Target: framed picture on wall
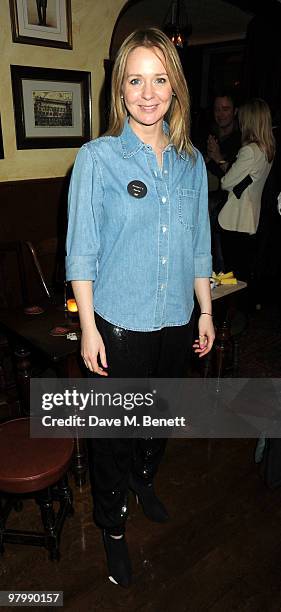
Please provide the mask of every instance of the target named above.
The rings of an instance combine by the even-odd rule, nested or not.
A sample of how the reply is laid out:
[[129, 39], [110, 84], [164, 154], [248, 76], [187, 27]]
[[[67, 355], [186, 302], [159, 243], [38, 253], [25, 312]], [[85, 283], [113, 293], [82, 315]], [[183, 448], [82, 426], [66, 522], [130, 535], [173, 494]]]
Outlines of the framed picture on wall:
[[10, 0], [10, 6], [12, 33], [12, 37], [14, 42], [72, 49], [71, 5], [71, 0]]
[[91, 77], [90, 72], [80, 71], [20, 66], [12, 65], [11, 72], [17, 144], [17, 149], [30, 149], [68, 147], [78, 147], [91, 139]]
[[3, 139], [2, 135], [1, 120], [1, 116], [0, 118], [0, 159], [4, 159], [4, 154]]

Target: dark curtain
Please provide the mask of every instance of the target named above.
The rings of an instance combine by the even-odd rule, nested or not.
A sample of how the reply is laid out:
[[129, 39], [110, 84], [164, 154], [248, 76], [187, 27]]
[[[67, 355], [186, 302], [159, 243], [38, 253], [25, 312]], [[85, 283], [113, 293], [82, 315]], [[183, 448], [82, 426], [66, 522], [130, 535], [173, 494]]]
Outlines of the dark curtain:
[[281, 5], [274, 6], [270, 6], [264, 3], [264, 11], [258, 14], [249, 24], [247, 34], [245, 56], [243, 80], [243, 90], [245, 98], [256, 97], [260, 97], [266, 100], [270, 106], [274, 115], [280, 113], [281, 105], [281, 37], [280, 33], [281, 17]]

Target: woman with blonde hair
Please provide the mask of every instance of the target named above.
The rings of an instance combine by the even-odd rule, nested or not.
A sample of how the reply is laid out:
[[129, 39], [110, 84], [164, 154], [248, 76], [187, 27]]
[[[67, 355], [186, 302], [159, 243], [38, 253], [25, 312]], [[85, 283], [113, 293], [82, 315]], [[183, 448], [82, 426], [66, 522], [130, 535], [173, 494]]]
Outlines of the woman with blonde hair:
[[[70, 186], [66, 268], [78, 305], [82, 333], [81, 352], [85, 364], [91, 375], [121, 378], [176, 377], [186, 376], [193, 335], [193, 298], [195, 290], [201, 310], [198, 327], [199, 335], [193, 346], [200, 357], [210, 352], [214, 338], [209, 277], [212, 269], [211, 265], [206, 173], [201, 155], [194, 150], [189, 137], [190, 125], [188, 90], [176, 50], [164, 33], [154, 28], [132, 33], [123, 43], [117, 55], [112, 77], [112, 103], [109, 128], [105, 135], [84, 145], [79, 152], [74, 167]], [[89, 439], [89, 458], [95, 521], [102, 530], [111, 581], [127, 587], [131, 582], [131, 565], [125, 538], [129, 488], [137, 495], [146, 516], [157, 523], [168, 520], [168, 513], [154, 491], [153, 480], [165, 450], [165, 439]]]
[[242, 144], [236, 160], [230, 169], [221, 180], [222, 188], [228, 192], [228, 198], [217, 219], [222, 229], [222, 244], [225, 266], [228, 270], [232, 269], [239, 278], [248, 281], [253, 271], [253, 263], [255, 248], [255, 241], [254, 237], [257, 231], [259, 222], [263, 189], [271, 168], [275, 152], [275, 143], [272, 130], [271, 114], [268, 104], [262, 99], [254, 98], [241, 106], [238, 113]]

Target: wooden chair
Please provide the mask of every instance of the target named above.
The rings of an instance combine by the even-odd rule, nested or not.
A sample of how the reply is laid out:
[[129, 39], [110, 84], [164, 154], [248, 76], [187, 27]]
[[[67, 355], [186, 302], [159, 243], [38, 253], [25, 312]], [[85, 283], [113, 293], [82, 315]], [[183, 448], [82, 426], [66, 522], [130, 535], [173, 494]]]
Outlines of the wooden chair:
[[[67, 481], [67, 471], [71, 460], [74, 444], [72, 439], [49, 439], [29, 438], [29, 418], [20, 418], [0, 425], [0, 554], [4, 554], [4, 543], [27, 544], [46, 547], [52, 560], [59, 560], [60, 554], [59, 547], [61, 531], [66, 517], [73, 514], [72, 493]], [[34, 497], [40, 508], [43, 526], [43, 532], [35, 532], [26, 530], [8, 529], [6, 524], [11, 511], [22, 509], [24, 500], [30, 497]], [[59, 510], [55, 512], [53, 505], [54, 500], [59, 502]], [[28, 515], [26, 521], [28, 525]]]
[[55, 237], [51, 237], [37, 242], [25, 241], [23, 244], [23, 249], [27, 249], [28, 253], [31, 257], [32, 266], [35, 273], [36, 282], [38, 282], [45, 298], [52, 299], [57, 291], [62, 289], [65, 278], [64, 262], [65, 254], [61, 247], [57, 238]]

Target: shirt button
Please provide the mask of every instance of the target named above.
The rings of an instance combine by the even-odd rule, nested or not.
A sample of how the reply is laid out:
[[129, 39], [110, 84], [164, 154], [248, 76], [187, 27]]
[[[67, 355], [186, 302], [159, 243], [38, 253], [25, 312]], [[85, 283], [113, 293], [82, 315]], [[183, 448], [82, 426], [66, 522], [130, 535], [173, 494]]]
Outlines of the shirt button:
[[167, 226], [163, 225], [162, 227], [162, 231], [164, 234], [167, 230], [168, 229]]
[[162, 203], [166, 203], [167, 199], [167, 198], [163, 196], [161, 199], [162, 201]]
[[160, 285], [160, 290], [163, 291], [166, 287], [166, 283], [165, 285], [164, 283]]
[[161, 260], [161, 262], [164, 266], [166, 264], [167, 260], [167, 258], [166, 257], [162, 257]]
[[168, 170], [164, 170], [164, 174], [168, 174]]

